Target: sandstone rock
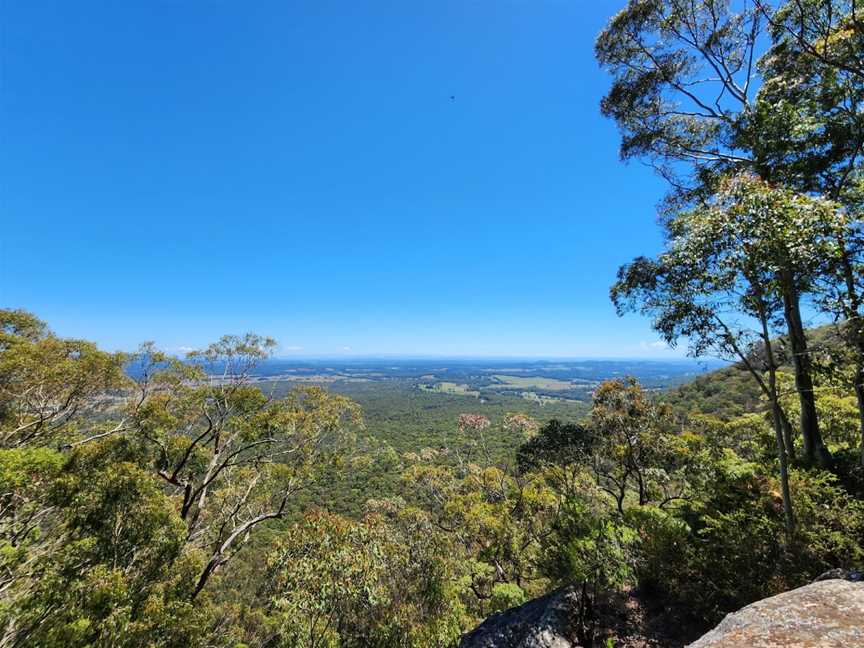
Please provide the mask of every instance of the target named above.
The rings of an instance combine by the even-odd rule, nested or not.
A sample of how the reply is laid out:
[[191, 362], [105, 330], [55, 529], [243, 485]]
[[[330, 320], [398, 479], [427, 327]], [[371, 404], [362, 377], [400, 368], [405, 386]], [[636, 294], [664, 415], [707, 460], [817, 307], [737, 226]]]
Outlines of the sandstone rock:
[[864, 583], [840, 580], [835, 576], [779, 595], [758, 601], [728, 616], [713, 630], [692, 644], [687, 648], [824, 648], [864, 646]]

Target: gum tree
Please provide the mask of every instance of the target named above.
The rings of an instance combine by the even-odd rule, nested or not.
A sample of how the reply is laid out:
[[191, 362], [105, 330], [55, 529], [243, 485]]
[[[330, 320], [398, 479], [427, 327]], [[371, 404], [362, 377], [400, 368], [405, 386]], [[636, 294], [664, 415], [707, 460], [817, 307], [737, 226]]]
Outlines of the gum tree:
[[197, 596], [217, 570], [230, 561], [245, 541], [263, 523], [285, 517], [298, 494], [342, 456], [350, 439], [349, 426], [360, 422], [359, 408], [348, 399], [316, 388], [298, 389], [282, 399], [271, 399], [254, 384], [250, 373], [258, 363], [269, 355], [274, 341], [253, 334], [242, 337], [227, 336], [202, 351], [190, 355], [191, 363], [174, 362], [162, 370], [157, 367], [159, 358], [146, 349], [140, 361], [144, 367], [133, 419], [133, 433], [152, 447], [156, 473], [170, 494], [179, 501], [180, 516], [186, 526], [187, 543], [206, 552], [208, 558], [192, 595]]
[[[661, 266], [680, 264], [677, 271], [684, 281], [695, 278], [697, 283], [688, 287], [692, 294], [724, 295], [723, 304], [759, 321], [762, 337], [769, 336], [783, 324], [790, 337], [798, 393], [802, 407], [800, 428], [805, 459], [826, 466], [830, 458], [819, 433], [811, 375], [810, 354], [806, 346], [800, 309], [800, 296], [811, 291], [821, 272], [826, 258], [835, 258], [838, 253], [837, 236], [845, 231], [846, 219], [834, 204], [773, 187], [753, 176], [742, 175], [725, 182], [713, 201], [700, 208], [683, 213], [667, 222], [667, 250], [661, 257]], [[613, 298], [621, 292], [615, 288]]]
[[[832, 199], [850, 214], [860, 213], [861, 199], [862, 147], [864, 143], [864, 78], [861, 74], [860, 54], [864, 45], [864, 28], [857, 0], [797, 0], [786, 2], [715, 0], [630, 0], [598, 37], [595, 49], [597, 60], [613, 77], [612, 87], [601, 103], [602, 112], [616, 121], [621, 132], [621, 158], [647, 160], [671, 185], [665, 208], [671, 213], [712, 200], [725, 178], [745, 172], [798, 193]], [[859, 356], [864, 359], [864, 328], [856, 323], [861, 321], [861, 290], [857, 283], [860, 247], [840, 236], [837, 262], [826, 275], [829, 295], [840, 297], [823, 301], [830, 313], [850, 321], [849, 340]], [[787, 275], [784, 314], [799, 386], [805, 438], [819, 437], [812, 395], [812, 368], [801, 316], [801, 301], [806, 296]], [[864, 371], [856, 373], [855, 384], [861, 393], [862, 435], [864, 424]], [[813, 281], [807, 289], [820, 287]]]
[[594, 48], [597, 60], [613, 77], [611, 88], [600, 104], [603, 114], [615, 120], [621, 133], [621, 158], [647, 160], [671, 183], [671, 198], [686, 202], [711, 194], [721, 176], [748, 170], [768, 181], [839, 200], [860, 175], [864, 119], [861, 108], [864, 86], [860, 53], [864, 47], [864, 22], [858, 0], [795, 0], [780, 3], [761, 0], [630, 0], [599, 35]]
[[[784, 328], [795, 293], [807, 290], [825, 257], [833, 254], [837, 211], [832, 204], [774, 188], [751, 176], [739, 176], [723, 186], [713, 202], [666, 220], [666, 249], [655, 259], [640, 258], [622, 268], [610, 295], [620, 312], [635, 310], [652, 316], [654, 327], [670, 345], [682, 337], [688, 339], [692, 355], [712, 354], [740, 361], [759, 386], [770, 405], [775, 434], [788, 533], [792, 535], [794, 520], [788, 484], [787, 466], [793, 443], [780, 402], [777, 381], [778, 362], [773, 341]], [[815, 420], [815, 412], [801, 410], [801, 432], [805, 459], [825, 466], [831, 461]], [[800, 373], [796, 373], [798, 393], [813, 397], [812, 384], [800, 383]], [[810, 360], [805, 350], [797, 362]]]
[[725, 0], [631, 0], [610, 22], [597, 38], [594, 52], [598, 61], [613, 77], [612, 87], [601, 102], [602, 114], [615, 120], [621, 133], [621, 158], [647, 160], [671, 185], [674, 199], [686, 200], [711, 188], [718, 175], [753, 163], [752, 155], [742, 140], [748, 112], [753, 101], [757, 83], [757, 49], [764, 34], [764, 20], [750, 3]]

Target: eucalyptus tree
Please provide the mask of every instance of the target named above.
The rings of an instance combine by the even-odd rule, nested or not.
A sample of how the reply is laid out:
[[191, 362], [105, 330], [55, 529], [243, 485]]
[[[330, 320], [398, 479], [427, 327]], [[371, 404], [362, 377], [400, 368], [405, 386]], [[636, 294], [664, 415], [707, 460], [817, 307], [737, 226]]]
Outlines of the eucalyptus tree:
[[836, 257], [826, 259], [826, 270], [819, 285], [817, 302], [822, 310], [841, 322], [839, 327], [848, 352], [845, 357], [841, 357], [838, 364], [847, 362], [851, 367], [850, 379], [856, 396], [858, 411], [860, 442], [860, 463], [864, 466], [864, 233], [860, 217], [846, 211], [846, 229], [838, 236]]
[[[197, 599], [209, 582], [266, 523], [300, 511], [299, 494], [342, 458], [351, 443], [353, 425], [360, 423], [358, 407], [350, 400], [315, 389], [298, 389], [281, 399], [270, 398], [252, 378], [254, 367], [272, 351], [273, 341], [259, 336], [226, 337], [184, 361], [172, 359], [146, 343], [136, 356], [105, 353], [89, 342], [55, 337], [39, 319], [22, 311], [0, 310], [0, 647], [33, 640], [42, 645], [112, 642], [119, 635], [131, 646], [133, 627], [143, 640], [152, 635], [190, 613], [199, 622], [210, 603]], [[111, 581], [113, 600], [107, 608], [98, 583]], [[169, 605], [175, 607], [159, 617], [154, 606]]]
[[425, 449], [418, 454], [411, 453], [405, 457], [410, 463], [402, 477], [416, 501], [421, 502], [432, 524], [450, 538], [454, 555], [460, 557], [464, 574], [466, 607], [476, 615], [483, 616], [512, 606], [531, 596], [540, 594], [549, 583], [538, 569], [543, 544], [550, 536], [563, 504], [562, 493], [550, 484], [555, 481], [542, 469], [522, 475], [510, 461], [497, 461], [488, 448], [489, 439], [506, 431], [518, 431], [529, 437], [536, 433], [538, 425], [524, 414], [507, 414], [497, 425], [481, 414], [461, 414], [458, 421], [458, 435], [451, 446], [440, 450]]
[[[745, 172], [805, 194], [826, 196], [850, 211], [861, 205], [862, 147], [864, 143], [864, 85], [860, 65], [864, 31], [857, 0], [797, 0], [779, 3], [755, 0], [630, 0], [598, 37], [595, 49], [597, 59], [613, 76], [612, 86], [600, 105], [604, 114], [616, 120], [622, 135], [621, 158], [647, 160], [672, 186], [665, 206], [671, 211], [709, 201], [726, 177]], [[793, 348], [805, 438], [818, 437], [811, 365], [801, 314], [802, 290], [786, 290], [786, 332]], [[855, 322], [860, 318], [861, 289], [846, 280], [855, 276], [855, 249], [842, 250], [842, 235], [837, 275], [845, 292], [836, 313]], [[855, 326], [852, 341], [864, 358], [864, 330]], [[864, 403], [862, 399], [862, 434], [864, 430]]]
[[766, 0], [630, 0], [599, 35], [594, 49], [597, 60], [613, 77], [612, 86], [600, 104], [603, 114], [615, 120], [621, 132], [621, 157], [648, 161], [671, 183], [671, 198], [686, 201], [710, 195], [720, 177], [746, 169], [765, 179], [838, 200], [860, 172], [864, 121], [861, 108], [864, 86], [861, 61], [864, 48], [864, 22], [859, 0], [791, 0], [783, 3]]
[[[783, 330], [799, 294], [809, 289], [826, 257], [834, 255], [838, 212], [831, 203], [772, 187], [752, 176], [738, 176], [721, 187], [712, 203], [679, 214], [666, 221], [666, 249], [655, 259], [640, 258], [622, 268], [610, 294], [620, 313], [632, 309], [653, 316], [653, 326], [672, 346], [682, 337], [688, 339], [692, 355], [712, 354], [738, 360], [753, 377], [770, 404], [777, 449], [787, 528], [791, 536], [794, 520], [787, 476], [788, 458], [794, 447], [780, 402], [777, 381], [778, 362], [774, 339]], [[804, 456], [808, 461], [827, 466], [832, 460], [819, 432], [814, 411], [801, 409], [801, 431]], [[801, 381], [809, 375], [809, 366], [796, 373], [797, 391], [812, 394], [813, 384]], [[795, 358], [797, 363], [810, 362], [806, 349]]]
[[84, 340], [60, 338], [52, 334], [44, 323], [29, 313], [18, 310], [0, 310], [0, 448], [37, 447], [70, 441], [79, 432], [76, 423], [83, 419], [95, 420], [118, 403], [116, 391], [129, 385], [123, 371], [125, 355], [102, 352], [95, 344]]
[[639, 507], [651, 504], [663, 508], [686, 498], [687, 476], [676, 456], [678, 436], [674, 431], [669, 411], [656, 403], [633, 377], [622, 380], [608, 380], [601, 384], [593, 394], [590, 424], [597, 441], [588, 459], [597, 481], [598, 487], [614, 499], [618, 514], [623, 515], [628, 496], [634, 497]]
[[[674, 348], [683, 336], [689, 342], [688, 352], [695, 357], [710, 355], [739, 362], [753, 378], [769, 403], [775, 436], [787, 537], [791, 538], [796, 528], [788, 475], [789, 458], [793, 451], [793, 441], [781, 405], [777, 385], [777, 371], [779, 366], [773, 346], [772, 324], [776, 322], [777, 304], [767, 302], [763, 286], [752, 289], [744, 285], [743, 292], [722, 286], [722, 282], [706, 277], [694, 265], [684, 268], [680, 262], [681, 249], [660, 254], [658, 259], [638, 258], [619, 269], [618, 280], [610, 292], [620, 314], [631, 310], [652, 316], [654, 329]], [[738, 313], [743, 295], [755, 321], [755, 327]]]
[[183, 528], [171, 500], [160, 492], [139, 445], [126, 436], [125, 398], [132, 384], [123, 371], [125, 355], [102, 352], [92, 342], [56, 337], [41, 320], [24, 311], [0, 310], [0, 646], [36, 645], [45, 646], [92, 645], [166, 645], [152, 637], [172, 635], [178, 644], [193, 644], [198, 616], [189, 609], [184, 581], [186, 563], [180, 560], [184, 539]]
[[864, 20], [861, 3], [854, 0], [798, 0], [786, 3], [774, 11], [765, 0], [756, 0], [755, 4], [769, 23], [772, 43], [759, 65], [764, 81], [756, 108], [752, 114], [750, 132], [760, 174], [804, 192], [820, 194], [836, 202], [848, 222], [846, 228], [837, 234], [837, 254], [826, 259], [825, 271], [817, 291], [818, 304], [828, 314], [841, 320], [852, 358], [852, 381], [858, 402], [862, 439], [862, 463], [864, 459], [864, 336], [861, 273], [864, 250], [861, 234], [861, 216], [864, 211], [864, 87]]
[[818, 303], [825, 312], [840, 320], [851, 353], [852, 381], [858, 402], [861, 438], [861, 460], [864, 464], [864, 343], [862, 267], [864, 263], [861, 216], [864, 212], [864, 52], [864, 7], [855, 0], [799, 0], [787, 3], [774, 12], [763, 0], [755, 3], [769, 22], [773, 44], [760, 63], [765, 80], [753, 118], [754, 148], [759, 152], [761, 174], [772, 173], [777, 180], [805, 191], [821, 194], [835, 201], [847, 220], [847, 227], [837, 235], [837, 255], [826, 259], [826, 269], [817, 291]]
[[[102, 352], [93, 344], [83, 340], [58, 338], [37, 317], [23, 310], [0, 309], [0, 646], [13, 645], [41, 622], [45, 606], [32, 606], [33, 615], [25, 615], [25, 605], [39, 594], [47, 566], [56, 563], [58, 554], [68, 541], [67, 528], [58, 514], [52, 491], [67, 459], [58, 447], [81, 437], [84, 430], [103, 426], [99, 421], [117, 402], [116, 391], [129, 385], [122, 371], [124, 356]], [[82, 420], [95, 421], [82, 427]]]
[[[724, 184], [712, 202], [702, 207], [682, 213], [667, 221], [667, 249], [659, 259], [659, 266], [674, 273], [681, 299], [705, 295], [714, 300], [701, 320], [711, 317], [711, 308], [736, 310], [758, 322], [761, 345], [767, 350], [776, 331], [795, 325], [805, 345], [799, 296], [812, 290], [823, 269], [825, 259], [838, 256], [837, 238], [845, 231], [846, 217], [831, 202], [772, 187], [754, 176], [742, 175]], [[808, 406], [814, 401], [810, 351], [791, 340], [797, 392], [810, 397], [802, 400], [800, 427], [805, 459], [825, 466], [830, 463], [830, 456], [820, 435], [815, 410]], [[620, 305], [623, 295], [639, 295], [619, 280], [611, 295]], [[651, 295], [642, 292], [643, 306], [651, 307]], [[768, 358], [768, 368], [776, 364], [776, 359]], [[637, 278], [630, 268], [629, 277]], [[667, 322], [659, 321], [661, 330]], [[704, 337], [697, 328], [698, 338]]]
[[399, 646], [423, 648], [452, 646], [457, 642], [467, 620], [459, 602], [453, 567], [453, 552], [442, 533], [434, 528], [426, 518], [397, 501], [378, 501], [387, 513], [369, 512], [360, 520], [351, 520], [321, 511], [313, 511], [287, 529], [268, 558], [260, 596], [267, 599], [270, 636], [259, 638], [260, 644], [314, 648], [320, 646]]
[[798, 0], [784, 4], [773, 13], [766, 2], [757, 0], [756, 4], [769, 23], [771, 43], [757, 64], [762, 82], [748, 119], [746, 144], [753, 152], [754, 168], [762, 178], [808, 193], [820, 194], [849, 208], [861, 204], [860, 192], [855, 189], [862, 177], [862, 154], [864, 150], [864, 76], [861, 61], [864, 56], [864, 23], [854, 0]]
[[838, 70], [864, 80], [864, 62], [860, 56], [864, 31], [864, 7], [859, 0], [798, 0], [777, 4], [764, 0], [754, 0], [754, 4], [767, 20], [772, 30], [772, 36], [775, 41], [787, 41], [800, 51], [826, 67]]
[[602, 114], [615, 120], [621, 132], [621, 158], [647, 160], [672, 186], [671, 202], [688, 201], [711, 190], [717, 177], [734, 169], [751, 165], [754, 159], [744, 140], [746, 119], [758, 86], [757, 56], [764, 30], [763, 15], [747, 1], [713, 0], [631, 0], [608, 24], [596, 41], [595, 54], [598, 61], [613, 77], [612, 87], [601, 102]]
[[269, 355], [275, 343], [270, 339], [251, 334], [242, 337], [226, 336], [204, 350], [189, 355], [190, 362], [173, 362], [163, 369], [158, 367], [159, 356], [146, 347], [140, 361], [144, 367], [135, 401], [132, 432], [154, 450], [154, 470], [170, 494], [178, 499], [180, 516], [186, 526], [186, 543], [205, 552], [207, 557], [192, 596], [196, 597], [218, 569], [227, 564], [258, 526], [271, 520], [283, 518], [291, 511], [296, 497], [333, 463], [338, 463], [351, 440], [350, 425], [360, 423], [360, 409], [349, 399], [314, 388], [297, 389], [282, 399], [271, 399], [254, 382], [251, 374], [256, 365]]

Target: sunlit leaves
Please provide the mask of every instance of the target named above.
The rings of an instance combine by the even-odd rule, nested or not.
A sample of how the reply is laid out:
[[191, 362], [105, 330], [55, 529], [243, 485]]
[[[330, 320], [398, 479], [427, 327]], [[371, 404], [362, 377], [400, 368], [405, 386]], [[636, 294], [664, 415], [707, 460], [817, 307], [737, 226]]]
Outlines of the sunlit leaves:
[[42, 322], [19, 311], [4, 311], [0, 312], [0, 322], [4, 326], [0, 344], [0, 445], [8, 447], [51, 444], [61, 437], [64, 441], [75, 440], [76, 434], [73, 426], [76, 417], [102, 412], [118, 404], [114, 391], [129, 384], [122, 371], [124, 358], [121, 354], [110, 354], [100, 351], [95, 344], [86, 341], [62, 339], [49, 334]]
[[389, 523], [380, 516], [370, 515], [359, 521], [352, 521], [322, 512], [313, 512], [288, 530], [269, 559], [268, 571], [271, 575], [264, 590], [272, 603], [274, 628], [280, 639], [279, 645], [304, 647], [364, 644], [426, 647], [450, 645], [458, 636], [460, 609], [447, 581], [448, 567], [433, 529], [416, 526], [417, 519], [409, 515]]

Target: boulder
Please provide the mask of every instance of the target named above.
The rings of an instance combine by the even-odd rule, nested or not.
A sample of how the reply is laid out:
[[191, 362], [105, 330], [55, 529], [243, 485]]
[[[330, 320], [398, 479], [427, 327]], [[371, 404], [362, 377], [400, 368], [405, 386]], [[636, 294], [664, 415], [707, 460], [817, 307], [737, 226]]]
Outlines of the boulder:
[[572, 587], [564, 587], [542, 597], [534, 599], [522, 605], [491, 616], [471, 632], [463, 636], [459, 648], [577, 648], [577, 643], [570, 637], [570, 621], [574, 607], [578, 602], [578, 595]]
[[864, 646], [864, 584], [859, 579], [841, 580], [850, 576], [829, 573], [812, 584], [758, 601], [726, 616], [716, 628], [692, 644], [688, 648], [817, 648]]
[[[459, 648], [580, 648], [575, 627], [580, 604], [578, 588], [571, 585], [529, 601], [519, 606], [491, 616], [471, 632], [463, 636]], [[596, 618], [594, 646], [605, 646], [609, 639], [616, 648], [681, 648], [699, 634], [699, 630], [682, 623], [676, 612], [656, 603], [639, 591], [621, 591], [595, 608]]]

